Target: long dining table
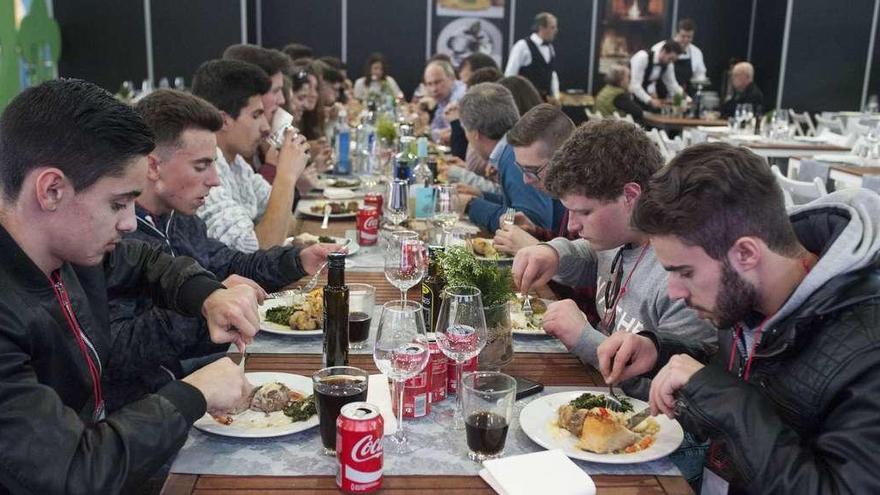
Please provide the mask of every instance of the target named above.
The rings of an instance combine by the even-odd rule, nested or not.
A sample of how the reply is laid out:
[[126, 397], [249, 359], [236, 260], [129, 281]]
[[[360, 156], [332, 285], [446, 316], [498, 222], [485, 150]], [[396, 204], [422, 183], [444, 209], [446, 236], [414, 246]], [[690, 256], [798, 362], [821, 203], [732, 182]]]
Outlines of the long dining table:
[[[208, 495], [289, 494], [294, 495], [340, 493], [333, 475], [279, 476], [223, 475], [175, 473], [173, 468], [160, 493], [166, 495]], [[512, 362], [503, 369], [506, 373], [530, 379], [548, 386], [606, 386], [598, 370], [584, 365], [569, 353], [516, 352]], [[459, 494], [490, 494], [495, 492], [481, 477], [473, 475], [398, 475], [385, 473], [381, 493], [406, 494], [440, 493]], [[694, 492], [682, 476], [645, 475], [614, 475], [592, 474], [598, 493], [627, 495], [644, 494], [690, 494]], [[310, 376], [321, 367], [321, 355], [312, 353], [260, 354], [249, 352], [246, 364], [247, 372], [264, 371], [281, 372]], [[370, 271], [346, 271], [346, 281], [367, 283], [376, 287], [376, 304], [399, 298], [400, 292], [385, 280], [381, 268]], [[331, 221], [325, 230], [320, 229], [320, 219], [297, 218], [291, 229], [292, 234], [307, 232], [317, 235], [343, 237], [356, 227], [353, 219]], [[370, 354], [350, 354], [350, 364], [372, 373], [379, 373]], [[549, 295], [547, 288], [540, 288], [538, 295]], [[408, 295], [417, 296], [419, 291], [415, 287]]]

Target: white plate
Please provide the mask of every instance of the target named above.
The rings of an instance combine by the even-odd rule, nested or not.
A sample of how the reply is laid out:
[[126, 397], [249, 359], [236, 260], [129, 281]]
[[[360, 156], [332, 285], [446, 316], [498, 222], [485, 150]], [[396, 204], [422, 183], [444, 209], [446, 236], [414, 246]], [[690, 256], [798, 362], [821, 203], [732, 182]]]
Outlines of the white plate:
[[[516, 325], [516, 322], [512, 321], [513, 324], [512, 333], [520, 335], [541, 336], [547, 336], [548, 334], [541, 328], [534, 329]], [[516, 293], [517, 301], [511, 301], [511, 316], [512, 320], [517, 313], [522, 314], [521, 307], [522, 309], [522, 294]], [[541, 298], [546, 306], [548, 306], [555, 301]], [[532, 303], [537, 298], [532, 296]]]
[[[300, 215], [316, 218], [323, 218], [323, 205], [331, 201], [325, 200], [301, 199], [297, 206], [297, 211]], [[357, 216], [357, 211], [345, 213], [335, 214], [331, 213], [330, 217], [331, 219], [344, 218], [352, 218]], [[311, 207], [317, 205], [321, 205], [322, 209], [321, 213], [315, 213], [311, 211]], [[363, 200], [355, 200], [360, 208], [363, 206]], [[347, 203], [352, 200], [338, 200], [335, 202], [340, 202]]]
[[[303, 245], [298, 235], [286, 239], [283, 246], [296, 245], [304, 248], [315, 244]], [[352, 240], [346, 247], [348, 256], [353, 255], [359, 251], [360, 247], [356, 240]], [[347, 238], [341, 237], [327, 236], [332, 238], [334, 244], [342, 244], [346, 242]]]
[[324, 197], [333, 200], [345, 200], [354, 198], [355, 194], [353, 190], [346, 188], [326, 187], [323, 192]]
[[[651, 461], [664, 457], [676, 450], [683, 440], [683, 430], [678, 422], [661, 415], [654, 418], [660, 427], [653, 444], [647, 449], [629, 454], [599, 454], [582, 450], [576, 447], [577, 439], [568, 431], [554, 425], [558, 408], [576, 398], [585, 392], [602, 395], [601, 389], [588, 389], [583, 391], [562, 392], [537, 398], [527, 405], [522, 411], [519, 418], [522, 429], [530, 439], [547, 449], [561, 449], [569, 457], [593, 462], [611, 464], [631, 464]], [[646, 402], [629, 398], [636, 412], [647, 406]]]
[[[234, 421], [229, 425], [224, 425], [213, 419], [210, 415], [206, 414], [194, 423], [195, 427], [206, 432], [224, 436], [243, 438], [266, 438], [287, 435], [311, 428], [319, 424], [319, 418], [317, 413], [305, 421], [291, 422], [281, 411], [270, 414], [269, 419], [274, 425], [268, 425], [260, 424], [267, 421], [265, 413], [249, 410], [233, 417]], [[260, 385], [272, 382], [281, 382], [293, 390], [309, 396], [313, 393], [312, 379], [304, 376], [286, 373], [272, 372], [250, 372], [245, 374], [252, 385]]]
[[308, 336], [323, 335], [323, 329], [309, 330], [293, 330], [287, 325], [282, 325], [271, 322], [265, 320], [266, 311], [271, 308], [286, 305], [290, 302], [285, 298], [280, 298], [266, 300], [263, 305], [259, 307], [260, 323], [261, 330], [269, 333], [281, 335]]

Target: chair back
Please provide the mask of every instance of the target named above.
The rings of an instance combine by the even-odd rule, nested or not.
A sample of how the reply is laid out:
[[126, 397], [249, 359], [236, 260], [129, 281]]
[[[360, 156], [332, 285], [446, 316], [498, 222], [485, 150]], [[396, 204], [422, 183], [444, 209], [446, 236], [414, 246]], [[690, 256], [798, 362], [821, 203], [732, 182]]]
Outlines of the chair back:
[[804, 204], [819, 198], [827, 194], [827, 190], [824, 182], [817, 178], [809, 182], [803, 182], [790, 179], [784, 176], [776, 165], [772, 165], [771, 170], [775, 177], [783, 192], [786, 206], [791, 206]]

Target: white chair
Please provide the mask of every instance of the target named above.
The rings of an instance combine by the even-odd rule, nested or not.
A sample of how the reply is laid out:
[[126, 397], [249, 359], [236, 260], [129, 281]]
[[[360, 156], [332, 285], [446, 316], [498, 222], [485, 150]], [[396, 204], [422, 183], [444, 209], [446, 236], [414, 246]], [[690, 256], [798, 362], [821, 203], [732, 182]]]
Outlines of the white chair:
[[880, 194], [880, 175], [864, 175], [862, 178], [862, 187], [873, 191]]
[[668, 163], [672, 158], [675, 155], [669, 151], [665, 143], [657, 129], [649, 129], [646, 133], [649, 138], [657, 147], [660, 153], [664, 160], [664, 163]]
[[821, 133], [825, 130], [841, 135], [845, 134], [843, 123], [835, 117], [825, 117], [819, 114], [815, 114], [814, 117], [816, 121], [816, 131], [817, 135]]
[[585, 108], [585, 113], [589, 121], [594, 121], [601, 120], [605, 118], [600, 112], [594, 111], [588, 108]]
[[770, 168], [783, 192], [786, 207], [797, 205], [804, 204], [819, 198], [827, 194], [827, 189], [821, 179], [817, 178], [810, 182], [803, 182], [790, 179], [784, 176], [776, 164]]
[[828, 183], [830, 176], [830, 164], [810, 159], [804, 159], [800, 161], [800, 165], [798, 169], [797, 179], [800, 181], [805, 182], [813, 181], [818, 178], [824, 184]]
[[674, 157], [677, 153], [684, 149], [684, 142], [681, 136], [677, 136], [674, 138], [670, 138], [668, 134], [665, 130], [659, 130], [659, 135], [667, 149], [670, 155]]
[[789, 109], [789, 114], [792, 120], [796, 125], [796, 134], [799, 136], [816, 136], [816, 130], [809, 115], [806, 111], [801, 114], [796, 113], [794, 110]]

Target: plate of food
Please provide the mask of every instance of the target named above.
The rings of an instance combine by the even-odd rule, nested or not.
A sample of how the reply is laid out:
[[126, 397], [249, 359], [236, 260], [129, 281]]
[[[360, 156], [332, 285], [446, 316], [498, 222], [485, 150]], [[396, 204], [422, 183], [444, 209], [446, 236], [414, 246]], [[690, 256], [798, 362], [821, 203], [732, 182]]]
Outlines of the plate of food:
[[326, 177], [322, 179], [323, 184], [327, 187], [346, 188], [355, 188], [361, 186], [361, 179], [357, 177]]
[[651, 461], [664, 457], [677, 449], [683, 440], [683, 430], [679, 423], [665, 416], [649, 417], [631, 429], [626, 427], [626, 420], [636, 412], [648, 406], [645, 402], [632, 398], [625, 398], [623, 402], [630, 407], [627, 412], [615, 412], [605, 407], [605, 394], [598, 389], [579, 391], [563, 392], [540, 397], [530, 402], [520, 413], [520, 424], [526, 435], [538, 444], [548, 449], [561, 449], [569, 457], [593, 462], [613, 464], [630, 464]]
[[471, 239], [471, 246], [477, 259], [484, 261], [512, 262], [514, 257], [496, 250], [493, 239], [475, 237]]
[[245, 374], [249, 382], [255, 386], [254, 390], [235, 410], [225, 414], [213, 415], [207, 413], [194, 423], [195, 427], [206, 432], [224, 436], [243, 438], [266, 438], [287, 435], [311, 428], [319, 424], [319, 420], [314, 400], [312, 382], [311, 378], [293, 374], [273, 372], [250, 372]]
[[310, 200], [304, 199], [299, 201], [297, 208], [297, 212], [304, 216], [322, 218], [324, 214], [324, 207], [330, 204], [331, 210], [330, 218], [350, 218], [356, 216], [359, 208], [363, 205], [362, 200], [342, 200], [338, 201], [318, 200]]
[[270, 333], [282, 335], [289, 335], [312, 336], [322, 334], [323, 314], [323, 288], [317, 288], [306, 294], [296, 294], [290, 297], [282, 297], [266, 300], [259, 309], [261, 330]]
[[552, 301], [536, 297], [530, 297], [530, 303], [533, 313], [531, 316], [527, 316], [522, 312], [523, 298], [522, 294], [518, 293], [510, 301], [510, 315], [513, 333], [521, 335], [547, 335], [543, 328], [543, 318], [548, 306]]
[[[348, 240], [342, 237], [326, 236], [323, 235], [319, 236], [304, 232], [288, 239], [285, 245], [290, 244], [303, 248], [319, 243], [326, 243], [342, 245]], [[346, 246], [347, 254], [352, 255], [359, 251], [360, 247], [356, 242], [352, 241]]]

